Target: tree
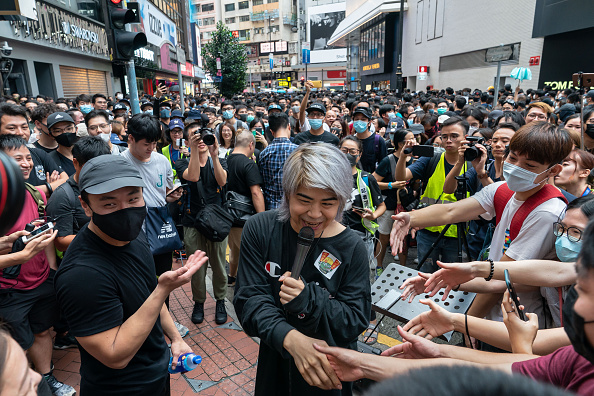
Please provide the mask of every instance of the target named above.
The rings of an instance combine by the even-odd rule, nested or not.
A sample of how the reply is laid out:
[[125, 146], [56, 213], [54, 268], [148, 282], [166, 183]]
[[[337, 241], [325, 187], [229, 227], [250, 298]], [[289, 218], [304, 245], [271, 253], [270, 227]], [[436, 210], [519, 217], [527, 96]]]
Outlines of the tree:
[[227, 97], [231, 97], [236, 94], [242, 92], [246, 85], [247, 56], [244, 45], [239, 43], [237, 38], [232, 37], [232, 33], [226, 25], [219, 21], [216, 26], [216, 30], [212, 32], [211, 41], [203, 46], [202, 52], [206, 67], [206, 71], [213, 77], [217, 75], [216, 58], [220, 56], [221, 60], [222, 82], [213, 84], [219, 89], [220, 94]]

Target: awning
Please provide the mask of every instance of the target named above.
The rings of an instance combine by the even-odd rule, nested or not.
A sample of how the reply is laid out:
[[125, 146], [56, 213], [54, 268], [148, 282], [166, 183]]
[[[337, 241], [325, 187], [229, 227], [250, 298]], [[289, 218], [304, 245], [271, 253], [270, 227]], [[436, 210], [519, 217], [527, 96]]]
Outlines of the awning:
[[[365, 2], [362, 6], [351, 12], [338, 26], [328, 42], [329, 45], [335, 44], [336, 42], [363, 25], [378, 16], [384, 13], [396, 12], [400, 11], [400, 0], [370, 0]], [[404, 11], [408, 10], [408, 4], [405, 3]]]

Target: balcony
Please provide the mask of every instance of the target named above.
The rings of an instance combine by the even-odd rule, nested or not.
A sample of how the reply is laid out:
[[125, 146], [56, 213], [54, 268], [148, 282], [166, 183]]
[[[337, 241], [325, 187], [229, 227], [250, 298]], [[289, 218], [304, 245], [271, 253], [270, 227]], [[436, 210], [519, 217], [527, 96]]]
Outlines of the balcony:
[[297, 15], [293, 13], [294, 14], [285, 14], [283, 17], [283, 23], [284, 25], [297, 26]]

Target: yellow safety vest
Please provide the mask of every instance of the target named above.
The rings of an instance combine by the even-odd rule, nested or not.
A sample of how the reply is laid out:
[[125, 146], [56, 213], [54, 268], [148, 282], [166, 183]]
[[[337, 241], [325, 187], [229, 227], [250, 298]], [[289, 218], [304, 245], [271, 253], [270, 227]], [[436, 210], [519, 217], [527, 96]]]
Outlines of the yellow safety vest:
[[[427, 182], [424, 193], [421, 197], [420, 202], [430, 204], [428, 205], [439, 204], [444, 204], [456, 202], [457, 200], [454, 194], [445, 194], [443, 191], [443, 187], [446, 179], [444, 162], [445, 160], [445, 153], [442, 153], [435, 170]], [[457, 226], [452, 224], [444, 236], [457, 238]], [[440, 232], [444, 229], [445, 225], [434, 227], [426, 227], [425, 229], [432, 232]], [[459, 175], [463, 175], [465, 171], [463, 167]], [[467, 192], [467, 197], [470, 195]]]
[[[371, 192], [368, 186], [362, 178], [360, 169], [357, 169], [357, 188], [362, 199], [362, 203], [364, 208], [369, 209], [375, 212], [375, 206], [374, 208]], [[362, 226], [369, 231], [373, 236], [379, 227], [377, 223], [368, 219], [361, 218]], [[363, 185], [365, 189], [362, 192], [361, 185]]]
[[[171, 153], [170, 150], [171, 144], [162, 148], [162, 154], [169, 160], [173, 173], [174, 180], [175, 179], [177, 179], [175, 167], [171, 157]], [[186, 157], [180, 151], [179, 158], [177, 159], [182, 159]]]

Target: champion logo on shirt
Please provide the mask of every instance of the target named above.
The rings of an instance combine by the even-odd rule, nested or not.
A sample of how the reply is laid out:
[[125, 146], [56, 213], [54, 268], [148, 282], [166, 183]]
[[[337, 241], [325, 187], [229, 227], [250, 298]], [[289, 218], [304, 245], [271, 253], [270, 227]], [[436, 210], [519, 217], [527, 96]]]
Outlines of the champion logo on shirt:
[[271, 276], [271, 277], [276, 278], [280, 277], [280, 265], [276, 263], [272, 262], [268, 261], [270, 262], [266, 262], [265, 267], [266, 272]]
[[331, 279], [340, 265], [342, 264], [338, 259], [329, 252], [324, 249], [313, 265], [327, 278]]

